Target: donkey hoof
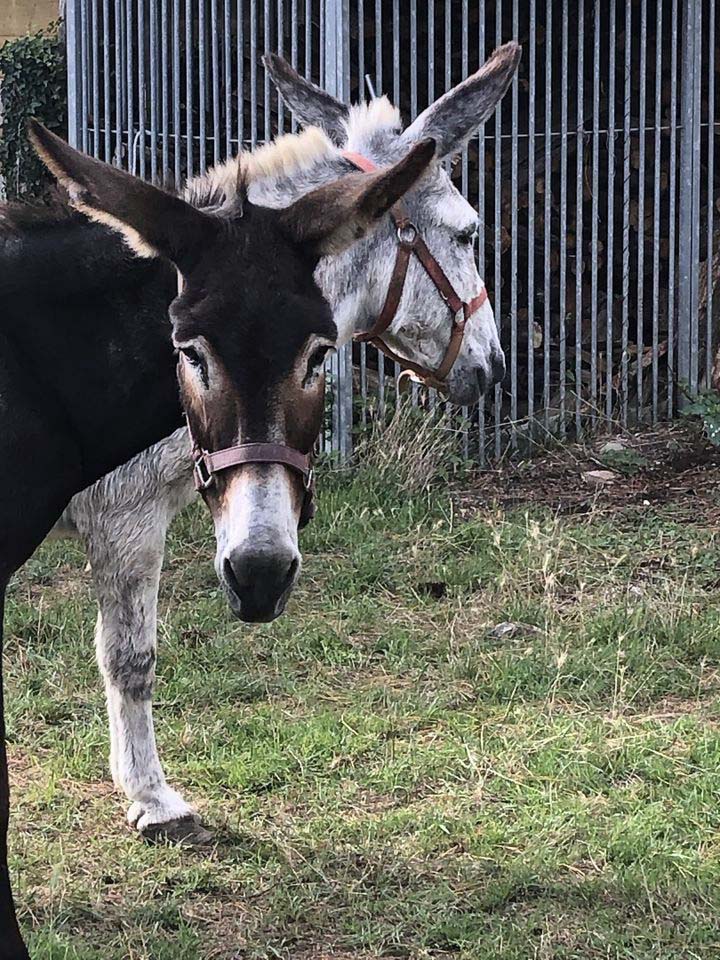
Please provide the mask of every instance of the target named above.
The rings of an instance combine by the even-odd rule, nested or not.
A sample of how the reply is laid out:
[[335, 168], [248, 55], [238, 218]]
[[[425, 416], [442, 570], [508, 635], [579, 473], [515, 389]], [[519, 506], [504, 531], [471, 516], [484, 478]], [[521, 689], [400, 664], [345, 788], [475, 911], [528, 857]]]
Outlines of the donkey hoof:
[[144, 840], [151, 844], [169, 843], [178, 845], [193, 846], [204, 846], [210, 844], [213, 840], [213, 834], [208, 830], [193, 816], [187, 816], [160, 823], [149, 824], [143, 827], [140, 832]]

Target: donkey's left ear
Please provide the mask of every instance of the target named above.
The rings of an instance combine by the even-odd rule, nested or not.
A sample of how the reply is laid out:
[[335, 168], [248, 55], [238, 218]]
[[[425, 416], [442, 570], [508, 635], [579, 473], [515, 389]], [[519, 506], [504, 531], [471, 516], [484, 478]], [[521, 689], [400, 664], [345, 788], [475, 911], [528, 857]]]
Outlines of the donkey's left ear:
[[67, 191], [72, 205], [92, 219], [106, 225], [121, 234], [136, 254], [146, 257], [162, 256], [174, 262], [181, 272], [186, 273], [220, 228], [214, 218], [193, 207], [183, 200], [145, 182], [120, 169], [78, 152], [34, 119], [28, 122], [28, 135], [38, 155]]
[[348, 107], [320, 88], [300, 75], [289, 63], [276, 54], [268, 53], [262, 57], [265, 68], [285, 103], [303, 126], [313, 125], [321, 127], [336, 145], [342, 146], [347, 138], [345, 125], [348, 115]]
[[498, 48], [477, 72], [446, 93], [420, 114], [402, 135], [402, 140], [409, 144], [420, 138], [433, 137], [437, 142], [437, 158], [443, 158], [460, 151], [475, 132], [492, 114], [505, 93], [515, 73], [521, 58], [522, 49], [517, 42], [509, 42]]
[[282, 213], [282, 222], [294, 241], [307, 246], [312, 254], [318, 257], [338, 254], [368, 233], [403, 195], [418, 181], [434, 158], [436, 147], [435, 140], [427, 139], [415, 144], [404, 158], [393, 166], [375, 173], [353, 173], [304, 195]]

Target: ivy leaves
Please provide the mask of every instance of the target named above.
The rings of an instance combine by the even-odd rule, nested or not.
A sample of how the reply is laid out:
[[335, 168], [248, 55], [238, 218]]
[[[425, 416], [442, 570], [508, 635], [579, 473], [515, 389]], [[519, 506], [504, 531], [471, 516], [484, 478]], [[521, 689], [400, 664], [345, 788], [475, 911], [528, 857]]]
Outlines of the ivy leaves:
[[26, 122], [31, 117], [36, 117], [52, 130], [65, 136], [67, 121], [67, 100], [65, 50], [59, 35], [59, 23], [55, 23], [37, 33], [6, 42], [0, 49], [0, 74], [2, 106], [2, 129], [0, 133], [0, 175], [5, 179], [5, 188], [8, 199], [41, 196], [52, 182], [52, 178], [29, 144], [26, 134]]

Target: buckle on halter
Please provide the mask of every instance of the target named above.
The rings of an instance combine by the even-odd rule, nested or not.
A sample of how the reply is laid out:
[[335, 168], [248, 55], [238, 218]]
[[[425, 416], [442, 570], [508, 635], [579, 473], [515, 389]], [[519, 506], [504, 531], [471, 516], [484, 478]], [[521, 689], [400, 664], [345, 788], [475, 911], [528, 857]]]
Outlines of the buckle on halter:
[[399, 243], [404, 246], [413, 247], [417, 241], [418, 233], [417, 227], [413, 223], [408, 221], [397, 226], [397, 235]]
[[208, 466], [205, 459], [205, 455], [202, 451], [195, 459], [194, 464], [194, 476], [195, 486], [198, 491], [202, 490], [206, 490], [214, 483], [214, 475]]
[[314, 481], [314, 468], [310, 467], [304, 475], [303, 486], [306, 493], [312, 490]]

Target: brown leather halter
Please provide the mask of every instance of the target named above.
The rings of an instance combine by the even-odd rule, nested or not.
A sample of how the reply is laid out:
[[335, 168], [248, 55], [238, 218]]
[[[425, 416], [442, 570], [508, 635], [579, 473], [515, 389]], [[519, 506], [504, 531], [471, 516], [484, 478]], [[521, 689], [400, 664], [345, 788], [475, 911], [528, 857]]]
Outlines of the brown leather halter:
[[302, 476], [304, 495], [298, 527], [303, 527], [315, 516], [314, 495], [314, 472], [312, 466], [312, 454], [304, 454], [297, 450], [282, 444], [269, 442], [254, 442], [241, 444], [212, 452], [203, 449], [196, 442], [188, 424], [188, 428], [191, 444], [191, 453], [194, 464], [194, 478], [195, 486], [198, 491], [204, 491], [211, 487], [215, 481], [216, 474], [229, 468], [246, 464], [282, 464]]
[[[384, 305], [377, 319], [369, 331], [355, 335], [354, 339], [360, 342], [369, 342], [389, 358], [403, 367], [403, 371], [429, 386], [442, 388], [457, 358], [462, 345], [466, 324], [471, 317], [487, 300], [487, 291], [484, 286], [480, 293], [470, 301], [462, 300], [438, 262], [432, 254], [410, 218], [404, 202], [400, 199], [389, 212], [397, 230], [398, 249], [394, 268]], [[403, 292], [410, 259], [415, 254], [450, 310], [452, 322], [450, 340], [443, 359], [436, 370], [432, 371], [413, 361], [399, 356], [388, 346], [383, 337], [396, 315]], [[378, 169], [375, 163], [362, 155], [351, 151], [343, 151], [342, 156], [363, 172], [373, 172]]]

